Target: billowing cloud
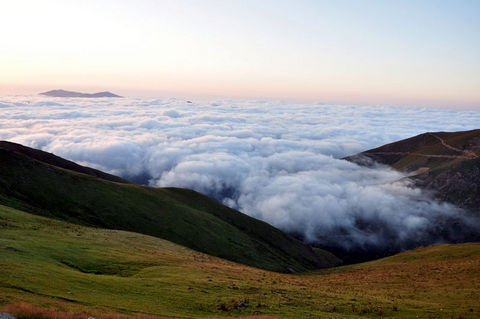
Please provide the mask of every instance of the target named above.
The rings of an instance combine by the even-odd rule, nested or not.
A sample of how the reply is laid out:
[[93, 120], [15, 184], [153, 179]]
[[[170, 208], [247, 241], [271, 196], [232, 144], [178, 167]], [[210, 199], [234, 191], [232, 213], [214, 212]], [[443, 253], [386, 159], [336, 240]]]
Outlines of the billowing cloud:
[[393, 251], [436, 242], [469, 240], [480, 229], [475, 218], [448, 204], [436, 202], [430, 195], [413, 187], [403, 175], [386, 167], [365, 168], [340, 159], [345, 156], [428, 131], [453, 131], [480, 128], [480, 112], [439, 109], [317, 104], [299, 104], [269, 101], [210, 101], [203, 103], [189, 103], [175, 99], [61, 99], [25, 96], [0, 99], [0, 138], [42, 149], [74, 161], [153, 186], [175, 186], [195, 189], [245, 213], [263, 220], [314, 243], [336, 249], [359, 251]]

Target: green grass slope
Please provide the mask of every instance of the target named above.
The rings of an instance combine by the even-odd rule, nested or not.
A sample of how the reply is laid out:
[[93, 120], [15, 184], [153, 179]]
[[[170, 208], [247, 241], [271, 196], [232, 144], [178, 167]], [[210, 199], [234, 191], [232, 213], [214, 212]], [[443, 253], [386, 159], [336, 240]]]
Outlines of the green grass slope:
[[32, 213], [80, 224], [111, 229], [127, 230], [158, 237], [216, 256], [253, 266], [270, 270], [284, 272], [290, 269], [301, 271], [337, 265], [340, 261], [328, 252], [316, 253], [308, 246], [265, 223], [222, 205], [194, 191], [173, 188], [165, 189], [146, 187], [133, 184], [117, 183], [54, 166], [40, 161], [22, 153], [0, 148], [0, 203]]
[[[59, 317], [53, 310], [34, 316], [22, 315], [20, 302], [46, 309], [55, 309], [60, 312], [83, 313], [80, 319], [93, 315], [97, 318], [118, 318], [139, 313], [153, 317], [203, 318], [266, 316], [285, 318], [478, 318], [480, 314], [480, 244], [443, 245], [421, 248], [377, 261], [301, 274], [283, 274], [257, 269], [210, 256], [158, 238], [124, 231], [91, 228], [26, 213], [0, 205], [0, 311], [7, 310], [19, 314], [21, 318], [74, 318], [70, 316]], [[240, 302], [248, 302], [247, 308]]]

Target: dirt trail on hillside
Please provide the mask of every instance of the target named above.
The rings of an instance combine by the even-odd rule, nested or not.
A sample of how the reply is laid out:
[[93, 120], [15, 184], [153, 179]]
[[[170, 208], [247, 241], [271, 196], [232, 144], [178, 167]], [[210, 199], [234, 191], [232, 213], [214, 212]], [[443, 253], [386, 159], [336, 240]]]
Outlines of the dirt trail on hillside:
[[425, 157], [438, 158], [464, 159], [468, 160], [478, 158], [478, 157], [473, 151], [460, 149], [448, 144], [440, 137], [432, 133], [428, 134], [436, 138], [440, 141], [443, 146], [451, 150], [462, 153], [464, 155], [445, 155], [427, 154], [412, 152], [365, 152], [365, 154], [380, 155], [412, 155]]
[[462, 159], [470, 159], [474, 158], [472, 156], [458, 155], [443, 155], [427, 154], [411, 152], [366, 152], [363, 154], [370, 154], [377, 155], [375, 154], [382, 155], [411, 155], [436, 158], [443, 158]]
[[466, 156], [472, 159], [474, 158], [478, 158], [478, 156], [473, 152], [469, 150], [463, 150], [452, 146], [446, 143], [443, 139], [436, 135], [432, 133], [428, 133], [432, 136], [436, 138], [441, 142], [443, 146], [449, 149], [462, 153]]

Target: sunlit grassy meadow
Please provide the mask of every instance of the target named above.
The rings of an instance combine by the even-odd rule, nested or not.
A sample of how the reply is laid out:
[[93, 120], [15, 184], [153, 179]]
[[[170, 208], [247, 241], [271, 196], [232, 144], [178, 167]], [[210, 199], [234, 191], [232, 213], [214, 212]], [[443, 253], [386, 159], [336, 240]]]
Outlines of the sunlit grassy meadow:
[[267, 315], [285, 318], [333, 318], [378, 317], [391, 318], [477, 318], [480, 314], [480, 244], [443, 245], [421, 248], [377, 261], [307, 273], [287, 275], [256, 269], [200, 253], [158, 238], [128, 232], [90, 228], [32, 215], [0, 205], [0, 305], [11, 311], [22, 302], [45, 309], [54, 309], [61, 312], [93, 314], [97, 317], [142, 315], [172, 317], [238, 317]]

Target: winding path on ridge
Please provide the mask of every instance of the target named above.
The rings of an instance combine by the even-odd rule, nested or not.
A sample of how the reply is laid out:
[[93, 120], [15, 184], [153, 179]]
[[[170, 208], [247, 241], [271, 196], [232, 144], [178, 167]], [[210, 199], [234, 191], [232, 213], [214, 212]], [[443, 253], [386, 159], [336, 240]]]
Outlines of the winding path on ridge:
[[428, 134], [438, 139], [442, 144], [445, 147], [452, 150], [463, 153], [465, 156], [471, 159], [476, 158], [478, 158], [478, 156], [473, 152], [469, 150], [462, 150], [452, 146], [446, 143], [443, 139], [436, 135], [432, 133], [430, 133]]
[[365, 154], [392, 155], [411, 155], [427, 157], [438, 158], [443, 158], [462, 159], [466, 159], [468, 160], [478, 158], [478, 157], [473, 151], [467, 150], [463, 150], [455, 147], [448, 144], [440, 137], [432, 133], [427, 133], [440, 141], [443, 146], [451, 150], [462, 153], [464, 155], [445, 155], [425, 154], [413, 152], [365, 152]]

